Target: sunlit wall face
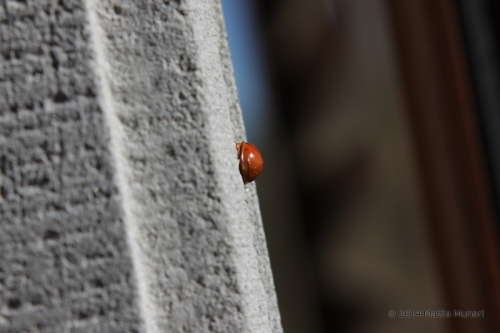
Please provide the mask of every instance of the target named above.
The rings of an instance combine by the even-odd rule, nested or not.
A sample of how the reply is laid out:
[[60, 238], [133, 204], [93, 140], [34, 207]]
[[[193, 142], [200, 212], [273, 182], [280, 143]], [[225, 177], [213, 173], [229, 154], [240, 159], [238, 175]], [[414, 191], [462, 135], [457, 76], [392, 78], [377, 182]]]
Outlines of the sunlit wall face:
[[223, 4], [236, 78], [249, 139], [261, 144], [266, 162], [264, 170], [257, 182], [283, 323], [286, 332], [445, 332], [443, 322], [425, 319], [411, 322], [391, 319], [386, 315], [390, 309], [438, 309], [442, 307], [435, 266], [426, 232], [414, 154], [387, 11], [383, 0], [357, 1], [296, 0], [276, 1], [224, 0]]

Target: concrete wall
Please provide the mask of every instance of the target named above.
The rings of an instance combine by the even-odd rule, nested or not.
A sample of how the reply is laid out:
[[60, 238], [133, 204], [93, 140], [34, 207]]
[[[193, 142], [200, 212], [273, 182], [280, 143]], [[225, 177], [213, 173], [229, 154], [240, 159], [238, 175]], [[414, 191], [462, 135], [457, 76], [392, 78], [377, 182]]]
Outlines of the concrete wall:
[[282, 332], [255, 188], [252, 183], [246, 192], [238, 171], [234, 142], [245, 138], [219, 0], [160, 1], [40, 0], [2, 0], [0, 8], [0, 177], [0, 332]]

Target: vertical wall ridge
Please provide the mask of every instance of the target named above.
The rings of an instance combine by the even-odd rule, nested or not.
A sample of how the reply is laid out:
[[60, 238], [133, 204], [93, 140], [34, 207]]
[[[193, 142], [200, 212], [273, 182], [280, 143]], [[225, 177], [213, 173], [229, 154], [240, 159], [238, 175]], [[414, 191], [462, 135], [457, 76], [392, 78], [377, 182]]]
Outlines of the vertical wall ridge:
[[88, 21], [87, 28], [90, 34], [90, 39], [93, 46], [94, 55], [93, 68], [99, 93], [98, 99], [105, 118], [110, 140], [110, 145], [109, 149], [114, 160], [115, 175], [114, 179], [121, 196], [121, 206], [126, 232], [137, 288], [139, 310], [143, 320], [145, 332], [150, 333], [161, 332], [156, 325], [155, 314], [155, 308], [149, 298], [148, 277], [151, 273], [141, 259], [139, 241], [136, 237], [139, 233], [137, 220], [130, 210], [134, 204], [127, 178], [128, 163], [123, 153], [125, 149], [123, 145], [124, 135], [122, 125], [119, 120], [109, 81], [109, 77], [113, 75], [107, 59], [104, 38], [104, 33], [99, 20], [96, 0], [84, 0]]

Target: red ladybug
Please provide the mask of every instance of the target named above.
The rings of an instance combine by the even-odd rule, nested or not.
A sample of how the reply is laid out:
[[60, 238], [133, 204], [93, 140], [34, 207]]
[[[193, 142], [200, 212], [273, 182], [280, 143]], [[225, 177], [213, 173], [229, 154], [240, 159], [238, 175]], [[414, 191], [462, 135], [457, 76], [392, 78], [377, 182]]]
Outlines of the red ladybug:
[[245, 184], [249, 183], [253, 181], [258, 177], [261, 172], [263, 168], [263, 158], [260, 152], [255, 145], [249, 143], [243, 142], [236, 142], [237, 156], [240, 162], [239, 165], [239, 169]]

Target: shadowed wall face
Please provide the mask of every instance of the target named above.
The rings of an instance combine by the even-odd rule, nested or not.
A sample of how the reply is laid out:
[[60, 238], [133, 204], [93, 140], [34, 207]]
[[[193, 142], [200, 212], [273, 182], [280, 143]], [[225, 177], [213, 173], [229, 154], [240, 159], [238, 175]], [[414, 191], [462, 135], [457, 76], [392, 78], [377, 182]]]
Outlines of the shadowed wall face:
[[120, 205], [120, 197], [113, 181], [114, 168], [108, 145], [109, 140], [103, 114], [97, 100], [92, 64], [93, 52], [90, 45], [83, 2], [75, 1], [56, 6], [42, 1], [21, 3], [8, 0], [0, 9], [2, 66], [0, 88], [1, 206], [0, 257], [0, 332], [8, 326], [10, 331], [36, 330], [41, 332], [90, 331], [98, 327], [110, 332], [119, 331], [140, 332], [140, 319], [136, 302], [136, 291], [134, 277]]

